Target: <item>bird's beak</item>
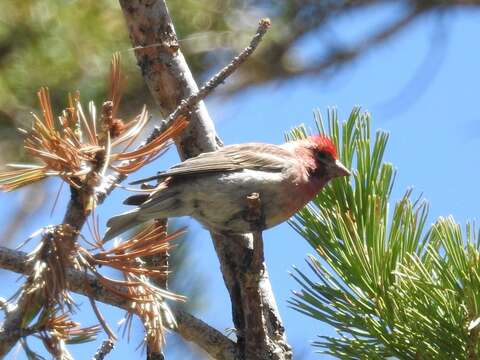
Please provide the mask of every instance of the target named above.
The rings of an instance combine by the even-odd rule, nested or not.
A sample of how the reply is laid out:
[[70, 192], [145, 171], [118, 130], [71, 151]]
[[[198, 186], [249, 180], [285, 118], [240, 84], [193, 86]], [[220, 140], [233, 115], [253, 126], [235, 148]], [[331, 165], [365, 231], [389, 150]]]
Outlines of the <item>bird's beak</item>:
[[349, 170], [338, 160], [336, 160], [333, 169], [333, 173], [335, 177], [350, 176], [351, 174], [350, 170]]

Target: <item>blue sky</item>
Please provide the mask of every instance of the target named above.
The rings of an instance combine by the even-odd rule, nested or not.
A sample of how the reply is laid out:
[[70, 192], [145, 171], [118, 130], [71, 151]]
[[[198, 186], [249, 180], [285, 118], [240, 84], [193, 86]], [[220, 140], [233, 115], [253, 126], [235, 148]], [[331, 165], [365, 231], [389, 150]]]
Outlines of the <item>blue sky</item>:
[[[477, 45], [480, 32], [479, 12], [458, 11], [443, 17], [444, 31], [440, 33], [434, 17], [425, 17], [384, 45], [370, 52], [326, 79], [311, 76], [277, 84], [272, 84], [249, 90], [231, 98], [211, 97], [207, 102], [218, 132], [226, 144], [256, 141], [278, 143], [283, 141], [284, 132], [301, 123], [314, 127], [312, 109], [319, 108], [324, 114], [327, 107], [337, 107], [341, 118], [346, 118], [355, 104], [372, 113], [373, 129], [386, 129], [391, 135], [385, 158], [396, 166], [398, 176], [392, 199], [397, 200], [408, 187], [414, 187], [416, 195], [422, 193], [430, 203], [430, 222], [441, 216], [451, 214], [461, 223], [478, 216], [480, 167], [480, 127], [478, 107], [478, 95], [480, 52]], [[294, 264], [305, 270], [305, 255], [313, 251], [286, 223], [265, 232], [265, 254], [272, 284], [290, 342], [302, 359], [327, 359], [314, 354], [308, 343], [319, 334], [334, 335], [331, 329], [288, 308], [287, 301], [298, 286], [288, 274]], [[191, 238], [193, 271], [201, 273], [206, 279], [204, 307], [195, 314], [221, 331], [231, 327], [229, 300], [208, 233], [195, 224], [188, 222]], [[378, 8], [359, 16], [339, 19], [333, 28], [337, 36], [347, 42], [370, 30], [393, 16], [396, 9], [392, 7], [382, 9]], [[18, 236], [23, 239], [43, 224], [59, 222], [68, 197], [66, 191], [53, 218], [39, 216]], [[111, 215], [124, 210], [119, 204], [126, 194], [117, 190], [98, 211], [104, 221]], [[313, 53], [321, 51], [324, 38], [312, 34], [299, 48], [299, 52], [306, 60]], [[111, 358], [144, 358], [135, 349], [137, 341], [130, 345], [121, 340]], [[10, 206], [17, 201], [21, 194], [0, 194], [0, 212], [5, 215], [0, 224], [7, 223]], [[177, 160], [175, 153], [171, 152], [156, 164], [140, 171], [134, 178], [149, 174], [158, 168], [166, 168]], [[69, 347], [78, 359], [90, 357], [96, 345]], [[113, 323], [122, 316], [120, 312], [103, 307]], [[10, 289], [14, 289], [16, 276], [7, 275], [2, 278]], [[89, 310], [80, 314], [86, 325], [94, 323], [94, 318], [86, 314]], [[440, 48], [431, 52], [431, 45], [434, 40], [440, 41]], [[172, 351], [169, 358], [186, 358]], [[425, 74], [431, 75], [426, 81]]]

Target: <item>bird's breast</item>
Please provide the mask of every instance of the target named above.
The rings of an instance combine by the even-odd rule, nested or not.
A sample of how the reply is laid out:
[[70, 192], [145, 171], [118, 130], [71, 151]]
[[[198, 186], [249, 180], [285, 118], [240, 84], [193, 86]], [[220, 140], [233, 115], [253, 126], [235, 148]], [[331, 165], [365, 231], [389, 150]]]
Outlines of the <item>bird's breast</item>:
[[316, 185], [308, 184], [308, 177], [300, 176], [294, 172], [270, 172], [248, 169], [242, 171], [220, 174], [213, 174], [200, 177], [194, 182], [190, 182], [188, 190], [193, 216], [207, 227], [221, 231], [246, 232], [250, 231], [250, 225], [246, 216], [247, 210], [249, 205], [247, 196], [257, 192], [260, 196], [261, 210], [264, 217], [266, 228], [270, 227], [287, 220], [316, 195]]

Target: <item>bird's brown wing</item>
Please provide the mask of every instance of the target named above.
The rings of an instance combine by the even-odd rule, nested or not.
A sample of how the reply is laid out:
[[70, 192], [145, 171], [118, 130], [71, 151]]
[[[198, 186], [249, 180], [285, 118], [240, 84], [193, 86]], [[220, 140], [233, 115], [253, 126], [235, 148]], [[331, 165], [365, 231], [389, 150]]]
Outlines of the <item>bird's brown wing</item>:
[[277, 145], [254, 143], [226, 146], [214, 152], [203, 153], [195, 157], [173, 166], [168, 170], [151, 177], [138, 180], [130, 184], [136, 184], [157, 179], [173, 176], [186, 176], [214, 172], [226, 172], [235, 171], [243, 169], [251, 169], [278, 172], [282, 171], [288, 161], [294, 161], [292, 154], [285, 149]]

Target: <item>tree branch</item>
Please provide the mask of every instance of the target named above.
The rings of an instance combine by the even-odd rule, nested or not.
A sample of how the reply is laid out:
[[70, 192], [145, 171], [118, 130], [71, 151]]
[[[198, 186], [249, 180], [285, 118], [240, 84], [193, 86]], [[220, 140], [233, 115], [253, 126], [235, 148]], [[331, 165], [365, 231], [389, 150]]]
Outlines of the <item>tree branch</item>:
[[[203, 103], [199, 103], [195, 110], [195, 105], [228, 77], [254, 51], [270, 24], [268, 20], [262, 20], [255, 36], [248, 47], [227, 66], [198, 91], [196, 85], [176, 44], [176, 38], [170, 20], [166, 23], [166, 32], [161, 35], [167, 36], [160, 47], [161, 52], [166, 50], [169, 55], [165, 59], [169, 60], [168, 67], [175, 73], [167, 73], [154, 71], [148, 74], [154, 81], [148, 82], [152, 91], [170, 89], [167, 97], [155, 97], [161, 105], [178, 105], [160, 128], [155, 129], [145, 142], [147, 143], [153, 140], [159, 135], [181, 114], [194, 110], [190, 115], [190, 122], [189, 129], [176, 141], [182, 158], [192, 156], [205, 151], [214, 150], [222, 143], [216, 136], [214, 128]], [[228, 343], [228, 355], [224, 354], [223, 346], [217, 346], [224, 341], [224, 336], [218, 332], [212, 334], [212, 329], [198, 320], [193, 320], [187, 313], [177, 312], [177, 316], [181, 317], [183, 321], [179, 323], [179, 329], [183, 329], [186, 338], [196, 342], [209, 353], [215, 353], [217, 358], [228, 359], [238, 357], [238, 349], [233, 342]], [[2, 345], [0, 349], [6, 354], [21, 336], [20, 323], [27, 303], [23, 304], [22, 297], [18, 302], [16, 308], [7, 314], [0, 337]], [[72, 197], [66, 212], [63, 223], [71, 225], [76, 229], [80, 230], [86, 221], [88, 215], [73, 190]], [[126, 179], [125, 175], [115, 174], [95, 188], [97, 204], [101, 203], [117, 184]], [[149, 59], [144, 57], [139, 54], [148, 47], [137, 47], [137, 56], [145, 77], [151, 69], [151, 65], [163, 62], [160, 57], [151, 62], [140, 62]], [[113, 300], [119, 305], [115, 296], [104, 289], [100, 289], [100, 294], [96, 298], [100, 301]], [[147, 2], [144, 7], [149, 8], [159, 6], [162, 13], [169, 19], [165, 4], [156, 2]], [[73, 290], [85, 290], [80, 288], [74, 289], [78, 284], [78, 274], [71, 273], [68, 280]], [[242, 294], [239, 299], [231, 304], [236, 312], [243, 313]], [[267, 284], [266, 288], [257, 289], [257, 293], [269, 293], [269, 302], [274, 301], [267, 278]], [[173, 81], [174, 87], [159, 87], [158, 75], [164, 80]], [[226, 285], [230, 290], [237, 287], [240, 280], [240, 289], [245, 287], [240, 278]], [[204, 336], [199, 334], [195, 329], [205, 330], [204, 334], [208, 334], [212, 342], [204, 341]], [[239, 243], [245, 244], [252, 238], [245, 235]], [[131, 1], [126, 12], [135, 12]], [[171, 111], [168, 106], [161, 106], [164, 112]], [[244, 246], [239, 252], [248, 252], [248, 246]], [[236, 326], [241, 325], [245, 321], [238, 321], [234, 319]], [[237, 242], [233, 239], [228, 239], [232, 244]], [[216, 248], [230, 246], [222, 244]], [[89, 284], [94, 287], [98, 288], [98, 284]], [[182, 95], [189, 92], [188, 97]], [[75, 235], [71, 241], [77, 240]], [[233, 270], [232, 266], [227, 272]], [[219, 239], [224, 237], [217, 235]]]
[[[170, 113], [187, 97], [199, 91], [182, 53], [179, 49], [177, 37], [165, 1], [157, 0], [142, 1], [138, 0], [120, 0], [139, 67], [150, 90], [161, 111], [165, 116]], [[237, 330], [238, 342], [238, 350], [244, 355], [258, 349], [246, 349], [244, 338], [247, 313], [244, 308], [248, 296], [254, 291], [258, 294], [262, 302], [262, 310], [265, 321], [266, 335], [262, 339], [264, 352], [261, 359], [291, 359], [291, 351], [284, 336], [284, 332], [264, 263], [262, 273], [257, 273], [259, 281], [253, 290], [240, 272], [244, 270], [242, 260], [249, 258], [252, 250], [253, 238], [251, 234], [240, 236], [225, 236], [212, 233], [214, 244], [221, 266], [222, 274], [232, 302], [233, 321]], [[215, 151], [221, 144], [211, 119], [203, 102], [199, 103], [189, 114], [189, 126], [176, 141], [177, 148], [181, 158], [186, 159], [204, 152]], [[247, 55], [253, 51], [261, 36], [257, 36], [258, 41], [254, 40]], [[264, 23], [265, 28], [269, 25]]]
[[196, 93], [189, 96], [187, 100], [182, 100], [180, 104], [173, 113], [171, 113], [167, 119], [167, 125], [175, 120], [179, 115], [184, 114], [195, 106], [199, 101], [204, 99], [210, 93], [240, 66], [255, 50], [268, 29], [272, 25], [269, 19], [265, 18], [260, 20], [256, 33], [248, 46], [225, 67], [213, 77]]
[[[161, 127], [156, 127], [147, 138], [140, 146], [143, 146], [153, 141], [165, 131], [179, 116], [191, 110], [196, 104], [207, 96], [243, 63], [254, 50], [267, 30], [270, 24], [268, 20], [261, 20], [258, 30], [250, 45], [235, 58], [232, 61], [229, 65], [224, 68], [204, 85], [198, 92], [194, 92], [179, 104], [163, 123]], [[0, 355], [6, 355], [14, 345], [22, 335], [21, 323], [30, 301], [28, 297], [22, 295], [19, 299], [14, 309], [8, 313], [0, 329]], [[79, 230], [82, 228], [86, 221], [90, 212], [84, 209], [84, 204], [80, 198], [80, 192], [72, 189], [72, 195], [63, 220], [62, 224], [68, 224], [73, 228]], [[114, 188], [126, 178], [126, 174], [115, 174], [109, 176], [95, 188], [86, 188], [82, 190], [94, 195], [97, 201], [97, 204], [101, 204]], [[75, 242], [78, 235], [76, 232], [69, 241]], [[44, 299], [39, 297], [38, 301], [43, 303]]]
[[[209, 354], [216, 359], [237, 360], [238, 356], [235, 343], [223, 334], [187, 312], [177, 309], [172, 309], [177, 323], [177, 328], [173, 330], [180, 334], [185, 340], [194, 342]], [[98, 301], [130, 311], [130, 305], [124, 298], [110, 291], [101, 284], [96, 277], [81, 271], [69, 268], [66, 273], [68, 289], [79, 294], [92, 298]], [[27, 255], [25, 252], [9, 249], [4, 247], [0, 247], [0, 268], [27, 275], [32, 271], [32, 266], [31, 262], [27, 262]], [[115, 290], [121, 293], [128, 293], [125, 288], [118, 286]]]
[[261, 298], [261, 293], [255, 290], [259, 287], [259, 282], [265, 269], [263, 241], [261, 229], [264, 222], [264, 216], [262, 210], [260, 197], [258, 193], [253, 193], [247, 197], [247, 218], [250, 223], [253, 236], [253, 245], [252, 254], [242, 273], [244, 278], [243, 281], [246, 284], [245, 289], [246, 293], [243, 299], [243, 305], [245, 312], [245, 346], [247, 358], [255, 358], [256, 354], [260, 354], [266, 349], [262, 349], [263, 344], [262, 340], [266, 335], [266, 321], [263, 311], [263, 302]]

